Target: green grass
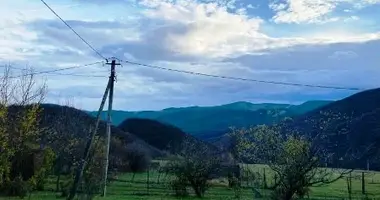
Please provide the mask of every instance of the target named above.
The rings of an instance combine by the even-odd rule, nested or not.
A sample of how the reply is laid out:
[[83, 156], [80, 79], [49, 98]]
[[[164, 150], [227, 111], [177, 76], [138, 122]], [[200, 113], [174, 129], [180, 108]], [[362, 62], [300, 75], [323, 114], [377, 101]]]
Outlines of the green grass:
[[[373, 171], [362, 171], [356, 170], [351, 173], [352, 187], [352, 195], [351, 195], [353, 199], [359, 199], [363, 198], [362, 191], [362, 172], [364, 172], [365, 186], [366, 194], [368, 198], [380, 198], [380, 173]], [[341, 179], [337, 180], [337, 181], [327, 185], [311, 187], [310, 198], [321, 198], [325, 199], [332, 198], [348, 198], [347, 182], [345, 178], [349, 176], [348, 174]], [[267, 178], [267, 182], [270, 186], [270, 184], [274, 183], [273, 176], [269, 167], [261, 165], [249, 165], [249, 169], [254, 172], [260, 173], [261, 177], [265, 169]]]
[[[147, 173], [137, 174], [132, 182], [132, 174], [124, 174], [119, 176], [117, 180], [110, 183], [107, 189], [107, 197], [98, 197], [95, 199], [114, 200], [120, 200], [124, 199], [133, 200], [142, 200], [181, 199], [174, 196], [167, 184], [171, 177], [170, 176], [166, 177], [162, 174], [160, 177], [160, 183], [158, 183], [158, 179], [159, 173], [156, 171], [150, 171], [150, 178], [149, 191], [147, 187]], [[310, 199], [348, 199], [346, 179], [342, 179], [329, 185], [318, 187], [311, 187]], [[226, 179], [212, 180], [212, 186], [207, 192], [204, 199], [209, 200], [225, 200], [234, 199], [234, 191], [228, 188]], [[380, 173], [374, 172], [368, 172], [365, 177], [367, 194], [369, 198], [380, 198]], [[363, 195], [361, 193], [361, 171], [356, 171], [352, 173], [352, 184], [353, 190], [352, 199], [362, 199]], [[36, 192], [31, 195], [30, 200], [38, 200], [57, 199], [57, 193], [45, 191], [47, 192]], [[253, 186], [252, 182], [243, 181], [243, 186], [241, 198], [242, 200], [249, 199], [253, 199], [253, 193], [251, 188], [246, 185]], [[262, 174], [264, 167], [256, 165], [249, 165], [251, 170]], [[55, 187], [54, 176], [49, 182], [47, 189], [52, 191]], [[268, 185], [273, 181], [271, 177], [269, 169], [266, 169]], [[262, 189], [258, 189], [259, 192], [263, 194], [265, 199], [269, 197], [269, 192]], [[189, 197], [183, 199], [196, 199], [193, 194]], [[0, 197], [1, 200], [10, 199], [18, 199], [16, 198], [8, 198]]]

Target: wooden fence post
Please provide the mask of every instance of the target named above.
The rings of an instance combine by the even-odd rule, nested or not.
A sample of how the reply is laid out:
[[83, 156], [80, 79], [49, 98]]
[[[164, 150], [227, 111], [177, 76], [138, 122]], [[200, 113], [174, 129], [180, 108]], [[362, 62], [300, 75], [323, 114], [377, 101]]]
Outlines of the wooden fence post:
[[149, 186], [150, 180], [149, 182], [150, 176], [150, 166], [148, 166], [147, 175], [147, 181], [146, 179], [147, 187], [147, 195], [149, 195]]
[[364, 172], [362, 172], [362, 194], [365, 195], [365, 181]]

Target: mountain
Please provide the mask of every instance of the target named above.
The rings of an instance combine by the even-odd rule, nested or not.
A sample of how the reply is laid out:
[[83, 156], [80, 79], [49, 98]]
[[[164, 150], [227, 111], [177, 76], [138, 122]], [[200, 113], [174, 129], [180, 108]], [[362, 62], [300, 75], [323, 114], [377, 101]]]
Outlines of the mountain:
[[[259, 104], [255, 104], [247, 102], [237, 102], [229, 104], [217, 106], [201, 107], [197, 106], [180, 108], [169, 108], [159, 111], [143, 111], [139, 112], [113, 111], [112, 116], [114, 124], [118, 125], [124, 120], [132, 118], [153, 119], [165, 123], [171, 124], [183, 130], [184, 132], [189, 133], [199, 138], [205, 139], [219, 136], [226, 133], [230, 127], [245, 127], [260, 124], [271, 124], [280, 120], [286, 117], [294, 117], [331, 103], [331, 101], [310, 101], [299, 105], [281, 104], [265, 103]], [[103, 119], [106, 119], [106, 112], [102, 112]], [[88, 112], [95, 117], [96, 112]]]
[[122, 130], [133, 134], [142, 139], [152, 146], [160, 150], [165, 151], [172, 153], [177, 153], [184, 139], [188, 139], [192, 143], [198, 145], [207, 145], [210, 149], [215, 150], [219, 150], [212, 145], [202, 141], [192, 136], [187, 134], [180, 129], [172, 125], [159, 122], [155, 120], [147, 119], [132, 118], [124, 121], [118, 127]]
[[314, 100], [316, 101], [308, 101], [299, 105], [294, 105], [288, 108], [292, 111], [292, 112], [298, 115], [301, 115], [311, 111], [315, 110], [319, 108], [321, 108], [333, 102], [331, 101], [326, 101], [318, 100], [320, 101]]
[[237, 102], [229, 104], [222, 105], [220, 106], [216, 106], [216, 108], [220, 108], [238, 110], [249, 110], [253, 111], [261, 109], [281, 109], [291, 107], [289, 106], [293, 106], [289, 104], [283, 104], [267, 103], [253, 104], [253, 103], [241, 101], [242, 102]]
[[334, 158], [332, 159], [330, 164], [334, 166], [338, 166], [342, 159], [350, 159], [354, 157], [359, 159], [345, 167], [354, 168], [366, 168], [368, 159], [371, 169], [380, 169], [379, 153], [380, 147], [380, 89], [372, 89], [355, 94], [351, 96], [324, 106], [320, 108], [294, 118], [292, 121], [285, 122], [281, 124], [285, 131], [297, 131], [301, 134], [310, 136], [323, 135], [323, 139], [318, 142], [321, 147], [334, 154]]
[[[41, 104], [42, 111], [40, 114], [40, 125], [39, 123], [41, 129], [55, 132], [58, 134], [69, 134], [79, 138], [85, 143], [85, 138], [87, 138], [91, 129], [95, 126], [96, 120], [94, 117], [83, 111], [71, 107], [52, 104]], [[133, 143], [137, 144], [144, 148], [152, 157], [159, 156], [163, 153], [156, 148], [153, 147], [134, 135], [123, 131], [114, 126], [111, 126], [111, 134], [113, 138], [119, 139], [122, 143], [127, 145]], [[100, 121], [98, 130], [98, 134], [105, 136], [106, 131], [106, 122]], [[9, 113], [15, 112], [23, 108], [17, 106], [13, 106], [9, 108]], [[113, 146], [111, 143], [111, 149]]]

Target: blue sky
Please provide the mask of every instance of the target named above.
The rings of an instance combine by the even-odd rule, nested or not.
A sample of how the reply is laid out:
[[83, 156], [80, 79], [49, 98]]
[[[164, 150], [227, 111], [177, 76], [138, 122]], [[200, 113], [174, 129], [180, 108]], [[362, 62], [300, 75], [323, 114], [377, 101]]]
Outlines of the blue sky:
[[[380, 0], [249, 0], [65, 0], [46, 0], [46, 2], [80, 34], [106, 57], [114, 56], [121, 59], [170, 68], [219, 75], [232, 76], [269, 81], [277, 81], [345, 87], [374, 88], [379, 85], [380, 65], [380, 21]], [[120, 110], [155, 110], [170, 107], [177, 107], [197, 105], [215, 105], [239, 101], [297, 103], [315, 99], [339, 99], [354, 93], [350, 91], [284, 86], [201, 77], [124, 64], [117, 69], [117, 82], [115, 86], [114, 108]], [[37, 71], [56, 69], [102, 61], [39, 1], [22, 0], [0, 1], [0, 64], [11, 63], [14, 67], [32, 66]], [[49, 87], [47, 102], [58, 103], [70, 99], [77, 108], [96, 110], [100, 103], [102, 94], [107, 81], [108, 66], [99, 65], [69, 70], [62, 72], [84, 75], [84, 77], [55, 74], [46, 74], [37, 76], [41, 79], [46, 79]], [[94, 75], [103, 77], [89, 77]]]

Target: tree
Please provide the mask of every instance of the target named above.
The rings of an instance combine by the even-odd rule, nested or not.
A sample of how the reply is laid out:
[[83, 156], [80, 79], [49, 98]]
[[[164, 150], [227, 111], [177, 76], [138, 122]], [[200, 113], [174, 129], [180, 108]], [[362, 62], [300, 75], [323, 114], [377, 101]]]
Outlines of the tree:
[[131, 143], [133, 144], [128, 144], [128, 145], [125, 150], [125, 155], [124, 160], [127, 162], [128, 170], [133, 173], [132, 181], [133, 181], [136, 173], [145, 171], [149, 166], [151, 159], [147, 151], [144, 150], [142, 146], [137, 144], [138, 143]]
[[[84, 141], [77, 136], [73, 131], [84, 127], [82, 126], [77, 126], [80, 120], [77, 116], [70, 112], [71, 110], [69, 106], [71, 106], [73, 102], [66, 101], [64, 106], [60, 107], [58, 114], [54, 115], [54, 120], [45, 120], [49, 122], [44, 133], [44, 141], [46, 145], [53, 147], [56, 153], [56, 158], [54, 162], [54, 172], [57, 177], [56, 182], [56, 191], [60, 191], [60, 179], [62, 174], [67, 174], [71, 173], [72, 168], [76, 165], [80, 158], [82, 154]], [[88, 132], [89, 128], [85, 129], [79, 131], [83, 132]], [[48, 113], [45, 117], [51, 117]]]
[[[36, 80], [32, 68], [27, 68], [21, 71], [21, 75], [13, 76], [11, 72], [12, 67], [8, 65], [3, 67], [4, 71], [3, 75], [0, 79], [0, 169], [0, 191], [12, 190], [13, 181], [29, 181], [37, 183], [44, 183], [39, 178], [45, 178], [45, 174], [50, 170], [50, 159], [51, 155], [48, 150], [40, 146], [41, 132], [39, 128], [39, 114], [41, 111], [40, 105], [43, 101], [47, 91], [46, 82], [38, 83]], [[36, 159], [41, 159], [43, 163], [38, 166], [32, 163], [28, 168], [21, 167], [26, 159], [35, 162]], [[40, 153], [34, 153], [39, 149]], [[33, 179], [37, 181], [30, 181]]]
[[277, 179], [276, 184], [270, 187], [274, 190], [273, 199], [290, 200], [297, 196], [301, 198], [305, 196], [311, 186], [318, 185], [328, 184], [336, 181], [352, 171], [344, 169], [331, 169], [323, 168], [325, 159], [331, 156], [327, 151], [319, 146], [317, 142], [320, 135], [313, 138], [294, 133], [284, 134], [279, 127], [263, 125], [244, 130], [246, 137], [251, 143], [244, 151], [251, 160], [256, 162], [268, 164], [274, 172]]
[[103, 173], [105, 160], [104, 157], [106, 150], [105, 142], [105, 138], [99, 136], [95, 138], [94, 145], [94, 146], [91, 150], [88, 162], [85, 169], [81, 183], [81, 186], [82, 194], [79, 195], [84, 195], [86, 199], [93, 199], [96, 195], [100, 194], [103, 184]]
[[219, 172], [221, 165], [221, 159], [219, 154], [209, 148], [205, 145], [201, 145], [193, 142], [187, 138], [183, 140], [181, 146], [181, 150], [179, 154], [177, 159], [171, 160], [168, 164], [167, 169], [171, 173], [175, 175], [178, 180], [174, 182], [178, 187], [178, 184], [184, 188], [188, 185], [193, 189], [197, 197], [202, 198], [209, 187], [209, 181]]

